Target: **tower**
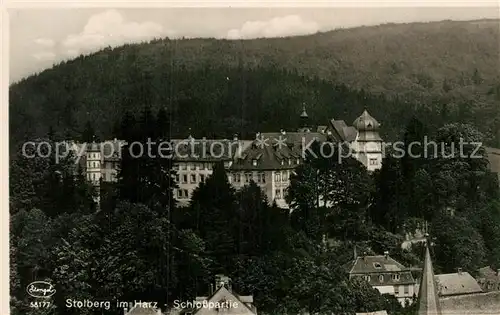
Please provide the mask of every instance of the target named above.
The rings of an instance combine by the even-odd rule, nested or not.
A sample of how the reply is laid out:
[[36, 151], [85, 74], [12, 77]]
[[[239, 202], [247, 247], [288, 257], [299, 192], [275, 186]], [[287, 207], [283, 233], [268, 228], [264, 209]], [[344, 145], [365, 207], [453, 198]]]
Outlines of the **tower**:
[[352, 144], [353, 156], [366, 166], [369, 171], [373, 171], [381, 168], [383, 155], [383, 142], [379, 134], [380, 123], [368, 113], [369, 112], [365, 109], [361, 116], [358, 117], [353, 123], [353, 125], [356, 129], [358, 133], [356, 139]]
[[434, 277], [434, 273], [429, 248], [431, 244], [428, 234], [426, 234], [427, 238], [426, 244], [424, 266], [419, 290], [418, 303], [418, 308], [417, 315], [441, 315], [441, 311], [439, 302], [438, 291], [437, 285]]
[[309, 120], [308, 113], [307, 115], [305, 104], [303, 104], [302, 112], [300, 116], [300, 127], [299, 132], [310, 132]]
[[101, 152], [99, 144], [94, 143], [87, 144], [86, 157], [86, 172], [87, 180], [90, 181], [96, 190], [96, 196], [94, 200], [99, 206], [100, 198], [100, 181], [102, 176], [101, 169]]

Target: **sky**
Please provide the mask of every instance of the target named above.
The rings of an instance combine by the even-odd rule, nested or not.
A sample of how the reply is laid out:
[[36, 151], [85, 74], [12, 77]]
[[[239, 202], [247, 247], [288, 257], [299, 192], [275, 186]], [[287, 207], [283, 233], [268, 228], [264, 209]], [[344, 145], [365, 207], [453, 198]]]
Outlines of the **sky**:
[[366, 25], [389, 23], [423, 22], [447, 20], [470, 20], [486, 18], [499, 18], [498, 8], [492, 7], [419, 7], [403, 7], [397, 8], [383, 7], [361, 8], [355, 8], [147, 8], [130, 8], [118, 9], [96, 8], [79, 8], [9, 9], [10, 44], [9, 81], [14, 82], [22, 78], [51, 67], [54, 63], [73, 58], [82, 53], [87, 54], [108, 46], [114, 47], [127, 43], [139, 42], [161, 37], [211, 37], [231, 39], [247, 39], [261, 37], [274, 37], [311, 34], [322, 31]]

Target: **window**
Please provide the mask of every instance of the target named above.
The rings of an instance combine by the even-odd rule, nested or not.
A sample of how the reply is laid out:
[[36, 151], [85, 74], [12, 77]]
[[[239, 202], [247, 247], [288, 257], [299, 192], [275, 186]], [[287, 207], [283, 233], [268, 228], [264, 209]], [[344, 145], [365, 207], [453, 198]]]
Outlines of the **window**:
[[196, 174], [191, 174], [191, 183], [196, 183], [197, 181]]
[[383, 275], [379, 275], [379, 282], [384, 282], [384, 276]]
[[381, 269], [382, 267], [380, 263], [376, 262], [374, 262], [373, 265], [375, 269]]
[[175, 175], [175, 182], [177, 182], [178, 184], [179, 180], [179, 175]]
[[292, 163], [291, 159], [288, 159], [288, 165], [291, 165]]
[[265, 174], [261, 172], [262, 173], [258, 173], [257, 175], [257, 178], [259, 183], [265, 183]]
[[281, 165], [284, 165], [284, 160], [281, 160]]
[[187, 164], [183, 163], [180, 165], [181, 169], [182, 170], [187, 170]]
[[281, 174], [280, 173], [276, 173], [275, 176], [275, 181], [277, 182], [281, 182]]
[[280, 189], [276, 189], [275, 192], [276, 199], [280, 199], [282, 198], [281, 194], [281, 190]]
[[212, 170], [212, 164], [210, 163], [207, 164], [207, 169], [210, 170]]
[[405, 285], [404, 288], [404, 294], [407, 295], [409, 294], [409, 285]]
[[257, 161], [255, 158], [253, 161], [252, 159], [252, 164], [253, 166], [257, 166]]
[[233, 175], [234, 179], [234, 183], [235, 182], [239, 183], [241, 181], [241, 177], [240, 173], [237, 173]]
[[183, 191], [184, 190], [181, 189], [177, 190], [177, 194], [178, 198], [182, 198], [183, 196]]
[[392, 276], [392, 280], [397, 281], [401, 280], [400, 279], [400, 275], [398, 274], [393, 274]]
[[378, 165], [378, 160], [376, 158], [372, 158], [371, 160], [370, 158], [370, 165], [375, 166], [373, 165]]
[[399, 295], [399, 286], [394, 286], [394, 292], [396, 296]]
[[200, 174], [200, 180], [201, 182], [205, 182], [205, 175], [204, 174]]
[[182, 183], [184, 184], [188, 183], [188, 176], [187, 175], [183, 175], [183, 179]]
[[300, 164], [300, 159], [297, 159], [296, 162], [296, 164]]
[[363, 279], [369, 282], [371, 279], [372, 278], [368, 275], [364, 275], [366, 276], [363, 276]]
[[245, 182], [248, 183], [250, 182], [252, 175], [251, 173], [245, 173]]

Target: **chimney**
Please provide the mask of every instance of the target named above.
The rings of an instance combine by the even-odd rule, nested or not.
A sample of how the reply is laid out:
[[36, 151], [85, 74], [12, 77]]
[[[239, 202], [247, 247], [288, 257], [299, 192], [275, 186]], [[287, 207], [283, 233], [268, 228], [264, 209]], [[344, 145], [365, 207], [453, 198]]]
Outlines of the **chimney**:
[[457, 272], [458, 274], [462, 274], [462, 268], [457, 268]]
[[234, 134], [233, 139], [234, 141], [238, 141], [238, 134]]
[[385, 260], [386, 259], [388, 259], [389, 253], [388, 251], [384, 251]]

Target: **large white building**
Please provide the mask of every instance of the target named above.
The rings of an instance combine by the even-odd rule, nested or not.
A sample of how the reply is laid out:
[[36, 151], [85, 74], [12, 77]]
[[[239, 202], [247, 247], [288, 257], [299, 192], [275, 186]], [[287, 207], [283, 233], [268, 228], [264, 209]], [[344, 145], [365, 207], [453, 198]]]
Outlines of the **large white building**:
[[[380, 168], [383, 156], [383, 146], [379, 131], [380, 124], [365, 110], [349, 127], [343, 120], [330, 120], [326, 126], [318, 126], [314, 132], [308, 125], [308, 116], [304, 108], [301, 115], [302, 125], [297, 131], [289, 132], [284, 130], [272, 133], [258, 133], [254, 140], [226, 139], [178, 139], [172, 140], [174, 155], [174, 168], [177, 173], [176, 180], [178, 185], [173, 194], [181, 206], [188, 204], [194, 190], [211, 175], [214, 163], [223, 161], [228, 174], [228, 180], [237, 190], [253, 181], [266, 193], [268, 200], [283, 208], [288, 208], [285, 198], [286, 191], [290, 184], [290, 178], [295, 168], [303, 162], [304, 146], [308, 147], [313, 140], [322, 143], [327, 141], [336, 144], [345, 144], [349, 149], [352, 156], [360, 161], [370, 172]], [[116, 181], [121, 157], [121, 147], [126, 143], [117, 139], [97, 144], [73, 144], [73, 147], [83, 159], [88, 180], [98, 186], [101, 181], [108, 182]]]

